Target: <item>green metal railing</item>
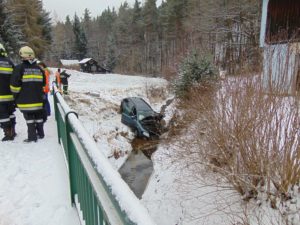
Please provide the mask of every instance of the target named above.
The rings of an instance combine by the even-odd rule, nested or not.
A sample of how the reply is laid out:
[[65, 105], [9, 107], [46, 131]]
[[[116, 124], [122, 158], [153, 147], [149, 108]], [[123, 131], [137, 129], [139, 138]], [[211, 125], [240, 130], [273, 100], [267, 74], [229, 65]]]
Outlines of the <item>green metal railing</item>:
[[71, 201], [76, 207], [82, 220], [84, 220], [86, 225], [126, 225], [155, 225], [148, 212], [129, 188], [127, 184], [122, 179], [118, 172], [113, 168], [98, 148], [95, 142], [87, 133], [79, 120], [76, 112], [72, 111], [66, 103], [63, 98], [54, 85], [53, 90], [55, 117], [57, 125], [58, 136], [58, 140], [63, 148], [69, 173]]

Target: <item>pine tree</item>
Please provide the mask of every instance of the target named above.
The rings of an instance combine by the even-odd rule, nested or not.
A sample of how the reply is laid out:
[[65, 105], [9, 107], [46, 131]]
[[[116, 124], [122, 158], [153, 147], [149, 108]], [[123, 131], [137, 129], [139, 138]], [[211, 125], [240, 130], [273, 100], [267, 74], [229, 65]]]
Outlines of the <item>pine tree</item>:
[[9, 53], [13, 53], [14, 58], [15, 57], [22, 43], [23, 36], [19, 27], [15, 25], [13, 20], [9, 13], [7, 6], [6, 1], [2, 0], [0, 0], [0, 41], [6, 48]]
[[133, 9], [132, 22], [131, 27], [132, 31], [133, 41], [134, 43], [141, 42], [143, 39], [143, 26], [144, 26], [142, 13], [142, 9], [140, 5], [141, 3], [137, 0], [135, 0], [135, 3]]
[[91, 14], [89, 10], [86, 8], [84, 11], [83, 19], [82, 24], [83, 22], [83, 28], [86, 34], [89, 35], [91, 32], [91, 23], [92, 23], [90, 14]]
[[122, 70], [126, 70], [131, 72], [132, 67], [131, 60], [132, 53], [131, 44], [132, 43], [131, 39], [132, 35], [130, 29], [130, 27], [132, 19], [132, 10], [129, 6], [127, 2], [125, 2], [120, 6], [117, 19], [115, 20], [113, 28], [113, 33], [116, 39], [117, 46], [116, 47], [118, 50], [117, 54], [118, 56], [118, 69]]
[[113, 9], [108, 8], [103, 11], [101, 15], [97, 17], [94, 21], [93, 32], [94, 33], [92, 38], [94, 41], [94, 47], [92, 52], [94, 57], [100, 62], [105, 61], [106, 61], [107, 57], [108, 47], [109, 40], [108, 42], [109, 36], [114, 35], [113, 33], [113, 29], [115, 21], [117, 17], [117, 12]]
[[83, 29], [85, 34], [86, 34], [87, 40], [87, 51], [89, 54], [89, 56], [94, 58], [97, 59], [97, 49], [98, 41], [97, 32], [95, 32], [96, 27], [92, 20], [90, 11], [87, 9], [85, 9], [82, 22]]
[[8, 7], [12, 14], [11, 14], [16, 25], [18, 25], [22, 31], [24, 35], [24, 43], [25, 43], [34, 49], [37, 57], [43, 57], [44, 53], [46, 52], [51, 41], [50, 31], [50, 20], [49, 15], [43, 9], [42, 0], [8, 0]]
[[143, 61], [143, 54], [141, 50], [142, 49], [144, 48], [144, 24], [142, 12], [142, 9], [140, 1], [136, 0], [132, 11], [132, 21], [129, 28], [132, 31], [130, 32], [131, 38], [131, 46], [132, 52], [129, 64], [131, 65], [131, 69], [133, 73], [143, 73], [143, 65], [142, 67]]
[[75, 35], [73, 31], [73, 25], [69, 16], [67, 16], [64, 24], [63, 31], [64, 36], [63, 41], [64, 45], [63, 46], [64, 52], [64, 56], [63, 58], [67, 59], [76, 58], [76, 54], [74, 53], [75, 39]]
[[50, 13], [45, 11], [44, 9], [41, 9], [41, 14], [39, 18], [38, 17], [38, 22], [42, 27], [42, 35], [44, 39], [48, 42], [48, 46], [51, 43], [52, 39], [52, 27], [51, 22]]
[[80, 21], [77, 15], [75, 13], [74, 17], [73, 26], [73, 30], [75, 38], [75, 44], [74, 49], [75, 57], [80, 60], [81, 59], [85, 57], [86, 57], [87, 51], [87, 42], [86, 35], [82, 27], [81, 26]]
[[146, 0], [146, 1], [143, 7], [144, 29], [144, 38], [145, 44], [144, 48], [145, 54], [144, 53], [145, 67], [146, 65], [145, 71], [147, 71], [147, 73], [154, 74], [158, 72], [157, 64], [160, 62], [159, 53], [159, 48], [160, 44], [159, 43], [158, 22], [158, 10], [156, 6], [156, 0]]
[[112, 34], [108, 36], [107, 51], [105, 63], [105, 67], [107, 70], [112, 72], [113, 71], [115, 67], [117, 62], [116, 51], [116, 45], [115, 40]]

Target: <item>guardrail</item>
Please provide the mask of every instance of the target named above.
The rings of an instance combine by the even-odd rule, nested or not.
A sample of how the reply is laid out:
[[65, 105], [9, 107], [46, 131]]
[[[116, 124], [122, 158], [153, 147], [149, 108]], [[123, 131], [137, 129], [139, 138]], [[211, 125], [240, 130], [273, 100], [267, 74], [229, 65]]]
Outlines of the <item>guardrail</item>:
[[71, 200], [77, 209], [81, 218], [82, 224], [89, 225], [155, 225], [147, 210], [122, 179], [120, 175], [111, 165], [106, 158], [101, 152], [94, 141], [89, 135], [78, 119], [77, 113], [70, 109], [55, 85], [53, 85], [53, 91], [55, 115], [57, 126], [58, 136], [58, 140], [64, 150], [69, 175]]

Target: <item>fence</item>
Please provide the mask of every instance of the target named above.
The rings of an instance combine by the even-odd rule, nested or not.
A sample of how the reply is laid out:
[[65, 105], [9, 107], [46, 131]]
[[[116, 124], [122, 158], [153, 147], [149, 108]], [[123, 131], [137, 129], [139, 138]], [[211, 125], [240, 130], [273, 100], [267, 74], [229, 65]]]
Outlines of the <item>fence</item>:
[[88, 134], [78, 119], [77, 113], [71, 110], [54, 85], [54, 102], [55, 116], [57, 124], [58, 140], [64, 150], [69, 175], [71, 200], [76, 207], [81, 218], [82, 224], [89, 225], [155, 225], [146, 208], [144, 207], [122, 179], [120, 175], [111, 165], [106, 158], [101, 152], [92, 138]]

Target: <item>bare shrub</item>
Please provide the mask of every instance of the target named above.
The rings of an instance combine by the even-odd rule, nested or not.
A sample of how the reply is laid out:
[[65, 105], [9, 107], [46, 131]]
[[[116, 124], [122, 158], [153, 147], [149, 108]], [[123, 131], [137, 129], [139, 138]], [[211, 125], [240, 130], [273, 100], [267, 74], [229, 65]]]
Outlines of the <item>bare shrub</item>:
[[[300, 158], [299, 135], [300, 129], [299, 106], [296, 98], [290, 97], [280, 97], [270, 94], [265, 94], [264, 90], [259, 79], [250, 78], [241, 78], [229, 79], [224, 82], [221, 89], [216, 94], [209, 97], [198, 93], [191, 96], [193, 104], [190, 106], [201, 124], [206, 123], [206, 139], [209, 144], [209, 148], [201, 152], [204, 158], [210, 162], [210, 166], [213, 170], [223, 174], [239, 193], [245, 195], [245, 199], [252, 198], [256, 196], [259, 191], [263, 191], [267, 193], [269, 197], [287, 195], [290, 188], [299, 183], [300, 179]], [[203, 136], [203, 130], [195, 129], [195, 138]]]
[[177, 71], [174, 65], [173, 67], [171, 66], [167, 67], [163, 67], [162, 70], [161, 74], [163, 75], [163, 78], [169, 81], [174, 79], [177, 75]]
[[[196, 86], [189, 92], [188, 98], [182, 99], [178, 107], [181, 121], [177, 121], [175, 137], [168, 137], [173, 139], [172, 145], [176, 150], [168, 151], [172, 165], [180, 166], [180, 171], [186, 171], [191, 176], [187, 182], [187, 177], [181, 186], [192, 185], [196, 188], [203, 185], [219, 187], [219, 191], [225, 192], [230, 189], [235, 189], [246, 202], [253, 198], [258, 206], [267, 202], [271, 208], [278, 209], [278, 215], [285, 215], [287, 209], [284, 202], [293, 201], [292, 190], [298, 189], [300, 178], [300, 153], [299, 140], [300, 124], [298, 99], [292, 96], [279, 96], [270, 92], [266, 93], [259, 76], [253, 77], [232, 77], [218, 83], [203, 83]], [[276, 217], [277, 221], [270, 223], [261, 222], [256, 224], [289, 224], [289, 222], [283, 223], [280, 217]], [[250, 224], [249, 220], [242, 214], [238, 224]], [[266, 215], [258, 212], [257, 221]], [[214, 184], [207, 182], [212, 177], [216, 180]], [[246, 215], [252, 220], [254, 215]], [[272, 221], [271, 215], [268, 221]], [[250, 212], [245, 211], [245, 215]]]
[[170, 87], [160, 86], [149, 85], [148, 83], [145, 83], [145, 90], [147, 98], [152, 102], [154, 102], [161, 99], [166, 99], [169, 94], [170, 90]]

